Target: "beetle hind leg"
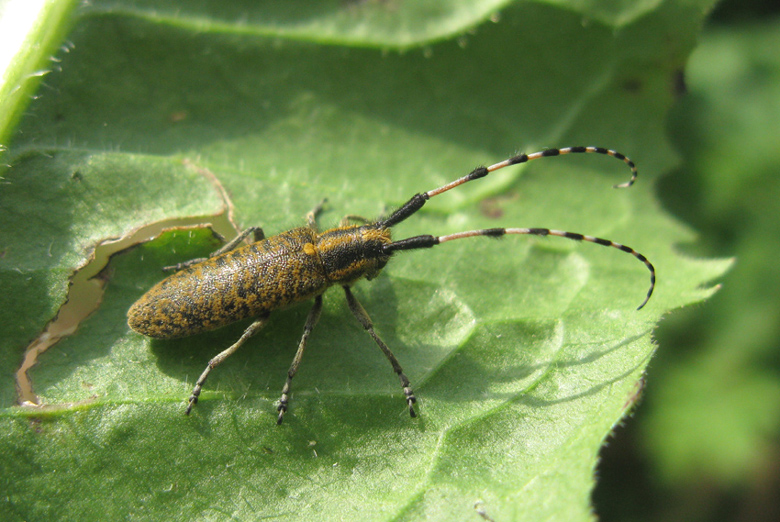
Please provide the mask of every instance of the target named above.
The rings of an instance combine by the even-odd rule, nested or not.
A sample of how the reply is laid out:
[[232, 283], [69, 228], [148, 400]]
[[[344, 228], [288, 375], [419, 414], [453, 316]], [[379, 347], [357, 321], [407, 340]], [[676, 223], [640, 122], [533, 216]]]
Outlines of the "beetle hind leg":
[[[265, 235], [262, 227], [250, 227], [241, 232], [240, 234], [207, 257], [196, 258], [173, 265], [163, 267], [163, 271], [177, 271], [192, 265], [205, 261], [210, 258], [216, 256], [234, 249], [252, 233], [254, 242], [265, 239]], [[224, 241], [223, 237], [212, 231], [216, 235], [217, 235]]]
[[268, 315], [258, 319], [249, 326], [235, 343], [225, 350], [220, 353], [210, 360], [206, 368], [197, 381], [188, 402], [185, 414], [189, 415], [193, 407], [197, 402], [203, 386], [211, 370], [223, 362], [228, 357], [232, 354], [251, 337], [257, 333], [261, 328], [265, 326], [268, 321]]

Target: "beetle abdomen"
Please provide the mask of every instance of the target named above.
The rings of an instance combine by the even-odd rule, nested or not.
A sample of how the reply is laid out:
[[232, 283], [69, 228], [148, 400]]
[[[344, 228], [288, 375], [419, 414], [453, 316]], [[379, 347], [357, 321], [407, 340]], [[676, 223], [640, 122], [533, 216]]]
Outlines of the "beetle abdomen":
[[248, 317], [257, 317], [310, 298], [323, 292], [329, 285], [314, 245], [317, 233], [307, 228], [298, 228], [225, 253], [184, 269], [163, 280], [141, 297], [128, 311], [128, 324], [135, 331], [154, 338], [173, 338], [187, 336], [214, 329]]

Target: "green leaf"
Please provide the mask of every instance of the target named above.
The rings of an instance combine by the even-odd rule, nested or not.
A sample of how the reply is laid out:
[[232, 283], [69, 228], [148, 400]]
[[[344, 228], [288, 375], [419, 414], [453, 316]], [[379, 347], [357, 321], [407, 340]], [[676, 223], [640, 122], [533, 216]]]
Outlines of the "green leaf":
[[[228, 4], [216, 0], [182, 3], [178, 0], [104, 0], [84, 5], [84, 10], [94, 13], [123, 14], [189, 30], [246, 34], [323, 43], [401, 49], [413, 48], [448, 38], [457, 37], [488, 20], [496, 22], [501, 19], [500, 10], [513, 3], [509, 0], [417, 0], [413, 2], [403, 2], [396, 0], [357, 0], [312, 2], [308, 0], [265, 1], [251, 0], [234, 0]], [[576, 13], [587, 13], [588, 19], [619, 27], [634, 21], [658, 8], [659, 0], [549, 0], [546, 4], [559, 5]]]
[[[4, 358], [0, 431], [4, 520], [140, 518], [173, 519], [235, 519], [474, 520], [475, 504], [496, 520], [532, 519], [590, 520], [589, 497], [599, 446], [636, 399], [638, 381], [654, 350], [649, 334], [664, 312], [708, 297], [706, 285], [728, 265], [684, 258], [674, 248], [694, 235], [660, 210], [653, 197], [653, 180], [676, 162], [664, 135], [664, 115], [674, 98], [674, 80], [694, 42], [703, 6], [665, 3], [634, 19], [632, 6], [615, 10], [615, 19], [634, 21], [618, 29], [576, 8], [518, 1], [484, 24], [488, 7], [457, 26], [474, 30], [460, 35], [437, 15], [407, 15], [419, 34], [411, 40], [393, 13], [414, 9], [393, 1], [346, 4], [331, 1], [285, 16], [306, 31], [273, 33], [257, 20], [273, 20], [271, 3], [215, 15], [207, 2], [153, 13], [145, 2], [99, 2], [80, 11], [68, 40], [73, 43], [15, 133], [0, 194], [4, 237], [0, 269], [4, 291], [0, 305]], [[224, 207], [204, 168], [214, 173], [231, 197], [238, 226], [262, 225], [269, 235], [302, 224], [305, 212], [328, 197], [321, 226], [335, 225], [343, 214], [376, 216], [483, 164], [502, 160], [517, 151], [579, 144], [607, 145], [631, 155], [641, 168], [640, 181], [628, 191], [609, 188], [630, 175], [623, 163], [597, 155], [558, 158], [503, 170], [431, 200], [420, 213], [394, 229], [395, 238], [501, 226], [547, 227], [591, 234], [631, 245], [651, 258], [659, 272], [657, 291], [645, 309], [636, 312], [649, 284], [647, 270], [632, 257], [613, 249], [556, 238], [469, 239], [395, 257], [377, 280], [356, 284], [355, 292], [405, 369], [420, 399], [418, 419], [410, 419], [392, 368], [350, 314], [338, 289], [325, 294], [325, 308], [293, 385], [291, 408], [282, 427], [275, 426], [275, 406], [308, 310], [307, 303], [273, 315], [272, 323], [212, 373], [193, 415], [184, 417], [184, 403], [208, 359], [235, 341], [247, 324], [175, 341], [151, 341], [126, 327], [126, 310], [161, 277], [160, 267], [209, 253], [217, 245], [206, 230], [172, 232], [111, 258], [102, 305], [74, 333], [45, 352], [29, 374], [44, 408], [12, 408], [13, 378], [26, 343], [42, 330], [66, 298], [69, 275], [87, 263], [96, 244], [154, 222], [195, 216], [208, 223]], [[358, 26], [335, 38], [349, 19], [359, 26], [364, 8], [368, 22], [385, 27], [380, 39]]]

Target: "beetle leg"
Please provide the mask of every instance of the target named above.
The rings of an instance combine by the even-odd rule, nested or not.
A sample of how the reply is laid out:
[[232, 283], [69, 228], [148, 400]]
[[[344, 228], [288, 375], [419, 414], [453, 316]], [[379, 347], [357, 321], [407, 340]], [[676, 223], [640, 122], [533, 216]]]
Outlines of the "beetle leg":
[[235, 343], [225, 350], [220, 353], [210, 360], [206, 368], [197, 381], [189, 400], [185, 413], [189, 414], [193, 406], [198, 402], [198, 398], [201, 392], [202, 387], [206, 380], [211, 370], [223, 362], [228, 357], [234, 353], [244, 342], [257, 333], [260, 329], [266, 325], [269, 316], [265, 315], [255, 321], [247, 328], [239, 339]]
[[187, 267], [204, 261], [208, 259], [232, 250], [235, 248], [251, 234], [253, 233], [254, 241], [259, 241], [265, 238], [265, 237], [262, 227], [249, 227], [219, 249], [212, 253], [208, 257], [196, 258], [174, 265], [163, 267], [163, 271], [177, 271]]
[[315, 207], [306, 214], [307, 224], [308, 222], [308, 227], [315, 231], [318, 231], [318, 226], [316, 220], [318, 215], [322, 212], [324, 207], [328, 200], [325, 198]]
[[416, 401], [412, 388], [398, 361], [389, 348], [379, 337], [375, 332], [372, 322], [366, 311], [352, 293], [349, 286], [343, 286], [345, 291], [348, 305], [353, 314], [373, 339], [388, 359], [399, 378], [405, 395], [411, 417], [417, 417], [413, 405]]
[[260, 241], [266, 238], [263, 230], [262, 227], [250, 227], [250, 229], [254, 229], [253, 232], [253, 241], [256, 242]]
[[344, 227], [348, 226], [353, 222], [358, 222], [362, 223], [367, 224], [372, 221], [362, 216], [351, 214], [348, 215], [344, 216], [341, 220], [339, 224], [340, 227]]
[[264, 232], [262, 227], [249, 227], [244, 230], [234, 238], [219, 249], [209, 255], [209, 258], [214, 257], [234, 249], [252, 233], [255, 241], [261, 240], [265, 238]]
[[284, 413], [288, 410], [288, 405], [291, 382], [296, 373], [301, 360], [308, 339], [321, 314], [322, 306], [322, 295], [315, 296], [314, 304], [310, 311], [305, 324], [303, 335], [301, 339], [295, 356], [287, 374], [287, 378], [285, 382], [277, 409], [278, 411], [277, 425], [282, 424]]

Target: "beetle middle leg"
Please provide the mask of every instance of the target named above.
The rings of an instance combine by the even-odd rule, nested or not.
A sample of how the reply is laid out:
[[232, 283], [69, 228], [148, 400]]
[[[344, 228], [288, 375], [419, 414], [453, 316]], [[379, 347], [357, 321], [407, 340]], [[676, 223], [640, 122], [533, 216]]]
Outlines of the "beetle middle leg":
[[248, 227], [233, 239], [217, 250], [213, 252], [207, 257], [196, 258], [174, 265], [162, 267], [164, 271], [177, 271], [187, 267], [201, 262], [234, 249], [251, 234], [253, 234], [253, 240], [256, 242], [265, 239], [265, 235], [262, 227]]
[[328, 200], [325, 197], [321, 202], [306, 214], [306, 218], [308, 227], [315, 231], [319, 230], [316, 219], [319, 214], [323, 211], [324, 207]]
[[321, 314], [322, 306], [322, 295], [315, 296], [314, 304], [309, 313], [304, 328], [304, 332], [299, 344], [297, 351], [287, 374], [287, 378], [285, 382], [277, 409], [278, 411], [277, 426], [283, 422], [283, 417], [288, 408], [289, 395], [291, 382], [296, 373], [301, 361], [304, 350], [309, 337]]
[[377, 344], [389, 361], [400, 380], [409, 409], [410, 417], [417, 417], [413, 405], [416, 401], [410, 382], [404, 373], [398, 361], [389, 348], [375, 332], [372, 321], [363, 307], [352, 293], [350, 287], [345, 285], [343, 288], [345, 292], [348, 305], [353, 314]]
[[267, 324], [269, 315], [265, 315], [255, 321], [247, 328], [239, 339], [235, 343], [225, 350], [220, 353], [210, 360], [206, 368], [197, 381], [189, 400], [185, 413], [189, 414], [192, 408], [197, 402], [203, 386], [211, 370], [223, 362], [228, 357], [234, 353], [240, 346]]

